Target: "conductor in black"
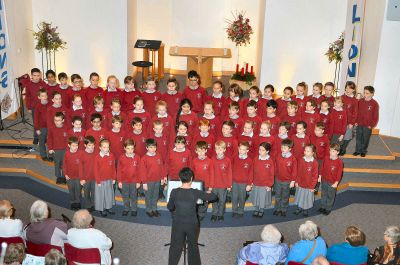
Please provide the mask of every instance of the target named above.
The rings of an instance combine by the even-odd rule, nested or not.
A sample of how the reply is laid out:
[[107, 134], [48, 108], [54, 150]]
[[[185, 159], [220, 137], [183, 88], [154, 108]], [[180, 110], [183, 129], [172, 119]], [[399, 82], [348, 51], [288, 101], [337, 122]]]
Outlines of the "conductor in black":
[[182, 254], [182, 250], [185, 246], [185, 241], [188, 246], [188, 265], [200, 265], [201, 263], [200, 255], [197, 242], [200, 228], [197, 212], [197, 203], [198, 199], [205, 201], [212, 201], [217, 199], [216, 195], [212, 193], [206, 192], [191, 188], [192, 182], [194, 176], [193, 172], [190, 168], [186, 167], [180, 171], [179, 175], [182, 185], [180, 188], [173, 189], [170, 195], [170, 198], [166, 207], [172, 212], [172, 218], [171, 243], [169, 251], [169, 265], [176, 265], [178, 264]]

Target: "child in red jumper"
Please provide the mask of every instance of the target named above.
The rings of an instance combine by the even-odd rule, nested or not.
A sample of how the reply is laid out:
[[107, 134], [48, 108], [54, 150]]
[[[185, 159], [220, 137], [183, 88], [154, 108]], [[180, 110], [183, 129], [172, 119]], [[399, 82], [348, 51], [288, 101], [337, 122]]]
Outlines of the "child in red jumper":
[[205, 119], [203, 119], [199, 121], [199, 128], [200, 132], [196, 132], [196, 133], [193, 138], [191, 148], [193, 157], [195, 154], [195, 144], [199, 141], [203, 141], [207, 142], [208, 146], [208, 151], [209, 157], [211, 157], [213, 153], [213, 148], [215, 141], [215, 133], [211, 133], [209, 120]]
[[222, 123], [222, 127], [220, 136], [216, 138], [216, 141], [221, 141], [225, 142], [226, 146], [226, 150], [225, 155], [229, 158], [231, 159], [236, 155], [238, 144], [237, 138], [233, 135], [234, 124], [231, 120], [227, 120]]
[[250, 191], [251, 187], [251, 183], [253, 178], [253, 161], [248, 155], [249, 150], [250, 146], [248, 142], [240, 142], [238, 149], [238, 155], [233, 158], [232, 163], [232, 217], [237, 217], [241, 218], [244, 214], [244, 209], [246, 197], [246, 192]]
[[198, 118], [196, 113], [192, 111], [193, 106], [191, 101], [189, 99], [185, 98], [181, 101], [180, 105], [180, 109], [178, 111], [176, 118], [176, 124], [177, 124], [182, 121], [185, 121], [189, 127], [188, 128], [188, 134], [192, 136], [198, 129], [197, 130], [198, 122]]
[[203, 121], [205, 119], [209, 121], [210, 133], [215, 136], [220, 133], [221, 125], [220, 118], [215, 115], [214, 112], [214, 105], [213, 101], [207, 101], [204, 103], [204, 107], [203, 111], [204, 113], [202, 117]]
[[113, 98], [111, 102], [110, 109], [110, 110], [106, 115], [106, 123], [103, 122], [104, 126], [107, 130], [111, 130], [113, 126], [112, 125], [112, 118], [115, 116], [120, 116], [120, 117], [124, 122], [122, 125], [121, 129], [124, 130], [125, 130], [125, 122], [129, 122], [128, 118], [127, 120], [127, 115], [121, 109], [121, 103], [120, 99], [116, 98]]
[[294, 92], [293, 88], [289, 86], [288, 86], [284, 88], [282, 97], [276, 100], [278, 107], [277, 105], [277, 110], [276, 112], [277, 116], [282, 117], [286, 116], [287, 114], [287, 103], [291, 101], [292, 101], [292, 96]]
[[82, 156], [81, 151], [78, 150], [79, 145], [79, 141], [77, 137], [72, 136], [68, 138], [68, 145], [69, 149], [65, 153], [63, 164], [63, 172], [66, 179], [69, 192], [70, 201], [70, 205], [72, 210], [79, 210], [81, 207], [80, 198], [81, 200], [81, 190], [80, 179], [83, 174], [82, 161]]
[[278, 104], [275, 100], [269, 100], [267, 103], [267, 108], [266, 112], [267, 112], [265, 121], [269, 121], [271, 124], [271, 132], [270, 130], [271, 135], [275, 136], [278, 134], [279, 124], [281, 123], [281, 119], [280, 117], [276, 115]]
[[357, 129], [356, 134], [356, 147], [355, 151], [353, 155], [356, 156], [361, 154], [361, 157], [365, 157], [367, 151], [372, 130], [377, 124], [379, 119], [379, 104], [373, 98], [375, 90], [373, 86], [365, 86], [364, 89], [364, 98], [359, 100], [358, 109], [358, 114], [356, 122]]
[[141, 180], [143, 184], [143, 188], [145, 192], [146, 215], [150, 217], [157, 217], [161, 215], [157, 209], [157, 203], [159, 196], [160, 184], [163, 185], [167, 183], [166, 172], [164, 162], [161, 157], [157, 152], [157, 142], [153, 139], [150, 138], [146, 140], [146, 146], [147, 152], [141, 159], [140, 172]]
[[118, 166], [117, 171], [117, 176], [118, 186], [121, 191], [123, 199], [124, 207], [122, 214], [122, 216], [127, 216], [130, 210], [131, 212], [131, 216], [137, 216], [137, 190], [140, 186], [140, 178], [139, 174], [140, 158], [137, 154], [134, 153], [136, 144], [132, 139], [127, 139], [124, 143], [125, 154], [121, 154], [119, 158]]
[[87, 130], [85, 136], [90, 135], [94, 137], [95, 139], [96, 144], [96, 148], [100, 147], [99, 146], [100, 141], [103, 139], [105, 139], [107, 132], [103, 127], [102, 129], [102, 116], [98, 113], [93, 113], [91, 116], [90, 120], [92, 127]]
[[306, 145], [310, 144], [310, 140], [308, 136], [306, 135], [307, 125], [304, 121], [301, 121], [297, 123], [297, 127], [296, 129], [297, 133], [293, 136], [291, 138], [293, 141], [293, 148], [292, 152], [294, 156], [295, 156], [297, 160], [301, 159], [304, 155], [304, 150], [306, 146]]
[[86, 130], [82, 128], [82, 118], [78, 116], [74, 116], [73, 118], [72, 116], [72, 128], [68, 130], [68, 137], [74, 136], [78, 138], [79, 144], [79, 150], [83, 150], [85, 149], [84, 144], [84, 138], [86, 134]]
[[274, 154], [278, 153], [274, 150], [276, 149], [280, 149], [280, 140], [270, 134], [271, 127], [271, 123], [268, 121], [263, 121], [261, 124], [260, 129], [260, 133], [256, 136], [254, 141], [255, 153], [255, 158], [257, 155], [257, 149], [260, 145], [261, 143], [266, 142], [270, 144], [271, 150], [269, 150], [268, 154], [271, 155], [272, 153]]
[[322, 183], [321, 184], [321, 207], [318, 211], [325, 215], [329, 215], [332, 209], [334, 202], [337, 190], [338, 185], [342, 177], [343, 171], [343, 164], [342, 160], [338, 156], [341, 147], [337, 144], [332, 144], [329, 150], [329, 154], [324, 159], [319, 179]]
[[103, 94], [104, 98], [104, 102], [105, 106], [110, 106], [112, 101], [114, 98], [118, 98], [120, 101], [121, 103], [123, 94], [122, 92], [119, 88], [119, 82], [118, 78], [114, 75], [110, 75], [107, 79], [107, 88], [104, 92]]
[[329, 140], [326, 134], [324, 134], [325, 128], [324, 124], [322, 122], [318, 122], [315, 127], [314, 132], [311, 136], [310, 139], [311, 144], [315, 145], [316, 151], [316, 157], [318, 161], [320, 167], [321, 167], [323, 159], [325, 158], [325, 156], [329, 154]]
[[259, 146], [258, 156], [254, 158], [253, 165], [253, 169], [252, 190], [250, 198], [255, 209], [253, 213], [253, 217], [263, 217], [264, 213], [264, 209], [272, 208], [272, 187], [274, 184], [275, 164], [271, 156], [270, 157], [271, 145], [266, 142], [261, 142]]
[[287, 114], [283, 116], [282, 116], [281, 120], [290, 123], [289, 137], [295, 134], [296, 134], [296, 130], [297, 124], [300, 120], [301, 122], [301, 115], [302, 114], [298, 113], [298, 106], [296, 101], [291, 101], [287, 103]]
[[163, 94], [161, 96], [160, 100], [161, 100], [167, 103], [168, 107], [168, 115], [171, 116], [175, 116], [179, 109], [181, 100], [183, 99], [182, 93], [179, 92], [179, 84], [176, 78], [169, 78], [167, 81], [167, 91]]
[[147, 134], [151, 128], [151, 117], [150, 112], [146, 111], [147, 107], [147, 106], [144, 105], [144, 99], [140, 97], [136, 97], [133, 101], [134, 109], [128, 113], [127, 118], [128, 125], [129, 124], [131, 124], [133, 119], [137, 117], [141, 119], [142, 121], [143, 129]]
[[81, 175], [80, 184], [83, 185], [84, 201], [84, 208], [88, 209], [90, 212], [94, 211], [94, 192], [95, 188], [94, 163], [94, 159], [96, 155], [94, 151], [95, 145], [95, 141], [94, 137], [89, 135], [84, 138], [84, 142], [85, 148], [82, 154], [82, 168], [85, 169], [85, 173]]
[[116, 160], [116, 166], [117, 168], [119, 164], [118, 160], [120, 156], [124, 153], [125, 133], [121, 128], [122, 128], [123, 120], [121, 117], [117, 115], [112, 117], [112, 129], [106, 132], [106, 134], [105, 138], [109, 140], [110, 144], [110, 151], [114, 156]]
[[52, 95], [52, 105], [48, 107], [46, 115], [46, 123], [48, 127], [48, 128], [53, 127], [54, 127], [54, 117], [57, 112], [61, 112], [64, 114], [65, 120], [66, 123], [69, 124], [69, 120], [66, 107], [62, 104], [62, 100], [61, 95], [58, 91], [54, 91]]
[[42, 88], [41, 88], [38, 93], [38, 97], [40, 101], [36, 106], [35, 108], [34, 125], [34, 129], [39, 138], [39, 150], [41, 158], [45, 161], [49, 161], [50, 159], [48, 157], [46, 149], [47, 134], [48, 134], [46, 114], [49, 106], [48, 99], [48, 95], [46, 89]]
[[192, 158], [190, 149], [189, 149], [185, 147], [186, 143], [185, 138], [182, 136], [177, 136], [175, 139], [174, 144], [174, 148], [168, 152], [168, 155], [166, 161], [166, 167], [169, 181], [170, 180], [179, 180], [179, 173], [182, 168], [186, 167], [190, 167], [191, 165]]
[[192, 103], [193, 104], [192, 111], [196, 114], [201, 113], [203, 109], [203, 105], [205, 101], [207, 96], [205, 88], [201, 87], [199, 83], [200, 79], [200, 77], [196, 71], [192, 70], [187, 73], [189, 74], [188, 75], [189, 85], [184, 88], [183, 93], [183, 98], [189, 99]]
[[49, 69], [51, 70], [47, 70], [45, 76], [46, 74], [47, 83], [46, 90], [50, 92], [50, 93], [56, 90], [58, 90], [58, 84], [56, 80], [56, 74], [53, 70]]
[[155, 120], [153, 123], [153, 127], [151, 133], [149, 133], [149, 138], [153, 138], [157, 142], [157, 146], [158, 152], [161, 156], [164, 161], [166, 160], [170, 144], [168, 135], [163, 131], [165, 131], [164, 127], [163, 122], [159, 120]]
[[85, 108], [84, 108], [81, 95], [77, 94], [73, 95], [72, 105], [71, 106], [67, 111], [68, 118], [71, 122], [72, 120], [72, 118], [76, 116], [81, 117], [83, 123], [81, 124], [82, 128], [86, 129], [87, 128], [85, 122], [87, 118], [86, 116], [87, 114]]
[[[175, 137], [178, 136], [182, 136], [185, 138], [186, 142], [186, 146], [189, 150], [191, 148], [192, 144], [192, 135], [189, 135], [188, 132], [188, 128], [189, 128], [188, 124], [184, 121], [180, 121], [177, 125], [177, 131]], [[170, 148], [171, 150], [174, 146], [174, 141], [171, 140], [170, 143]], [[169, 139], [174, 139], [172, 135], [172, 138]]]
[[143, 157], [147, 151], [146, 152], [146, 147], [145, 145], [147, 137], [147, 133], [143, 130], [143, 127], [141, 118], [137, 117], [135, 117], [132, 121], [131, 125], [131, 129], [126, 131], [125, 134], [125, 139], [133, 139], [136, 144], [135, 152], [141, 157]]
[[156, 115], [155, 114], [155, 106], [157, 102], [157, 101], [161, 99], [161, 93], [155, 89], [157, 88], [157, 87], [154, 76], [149, 75], [146, 79], [145, 84], [145, 89], [142, 94], [142, 97], [144, 102], [145, 110], [152, 116]]
[[141, 92], [137, 89], [135, 87], [135, 81], [132, 76], [126, 76], [124, 79], [124, 83], [125, 87], [122, 93], [123, 96], [121, 101], [122, 105], [121, 110], [124, 112], [130, 111], [134, 109], [133, 103], [134, 99], [134, 98], [139, 97], [141, 96]]
[[93, 100], [93, 104], [92, 111], [89, 112], [89, 115], [87, 115], [87, 119], [86, 124], [89, 126], [91, 123], [91, 118], [92, 114], [97, 113], [101, 115], [103, 124], [107, 124], [108, 123], [107, 118], [107, 113], [108, 113], [104, 108], [104, 99], [100, 96], [96, 96]]
[[64, 124], [64, 114], [61, 112], [57, 112], [53, 118], [53, 122], [54, 126], [50, 127], [49, 130], [47, 140], [48, 151], [53, 157], [55, 170], [55, 174], [57, 179], [55, 184], [65, 184], [66, 182], [62, 169], [63, 161], [66, 147], [68, 142], [67, 139], [68, 132], [66, 127]]
[[330, 107], [333, 107], [334, 102], [334, 98], [335, 98], [333, 94], [335, 89], [335, 85], [331, 82], [326, 82], [324, 85], [324, 95], [322, 96], [322, 100], [327, 100], [329, 104]]
[[253, 100], [253, 101], [257, 103], [257, 113], [256, 111], [257, 116], [261, 118], [261, 120], [265, 120], [266, 118], [266, 108], [267, 100], [266, 100], [261, 97], [263, 95], [262, 94], [258, 86], [253, 86], [249, 88], [249, 98], [244, 100], [244, 104], [246, 107], [248, 103]]
[[341, 97], [336, 97], [334, 102], [334, 106], [332, 109], [331, 113], [331, 117], [329, 127], [330, 131], [327, 136], [330, 136], [330, 143], [338, 143], [340, 144], [343, 140], [344, 136], [346, 132], [347, 122], [347, 114], [345, 110], [343, 108], [343, 102]]
[[[243, 91], [241, 87], [237, 84], [233, 82], [228, 89], [228, 94], [229, 96], [226, 101], [226, 106], [229, 107], [224, 109], [223, 112], [222, 116], [226, 117], [227, 115], [231, 116], [231, 114], [229, 111], [230, 105], [231, 107], [231, 103], [237, 103], [237, 105], [238, 113], [235, 113], [241, 117], [244, 113], [244, 111], [246, 107], [244, 103], [243, 96]], [[238, 111], [240, 110], [241, 112]]]
[[116, 172], [115, 159], [114, 155], [110, 151], [110, 142], [106, 139], [102, 139], [99, 144], [100, 152], [95, 156], [94, 165], [94, 172], [96, 184], [95, 187], [95, 210], [100, 212], [101, 216], [105, 217], [108, 214], [113, 215], [116, 213], [111, 209], [115, 203], [114, 192], [113, 184], [114, 186], [116, 179]]
[[320, 109], [321, 103], [321, 102], [323, 99], [322, 95], [321, 95], [323, 88], [323, 87], [322, 83], [317, 82], [313, 84], [312, 93], [311, 95], [307, 97], [307, 101], [308, 99], [312, 99], [316, 102], [317, 106], [317, 109]]
[[272, 214], [279, 216], [279, 215], [285, 217], [289, 203], [290, 189], [294, 187], [297, 174], [297, 162], [296, 158], [292, 155], [291, 151], [293, 146], [293, 142], [288, 139], [284, 139], [281, 144], [281, 154], [277, 156], [275, 161], [276, 165], [275, 169], [275, 174], [276, 178], [274, 186], [275, 194], [275, 210]]
[[259, 131], [259, 127], [262, 121], [261, 117], [257, 114], [258, 107], [257, 106], [257, 102], [253, 100], [249, 100], [246, 106], [246, 112], [243, 116], [243, 119], [246, 121], [252, 121], [253, 123], [254, 133], [257, 135]]
[[305, 107], [305, 111], [303, 112], [302, 113], [301, 119], [307, 124], [307, 129], [306, 133], [309, 137], [313, 133], [316, 123], [320, 121], [320, 115], [316, 110], [317, 105], [313, 99], [310, 99], [306, 101]]
[[298, 172], [296, 180], [296, 186], [295, 203], [299, 208], [293, 213], [298, 216], [302, 211], [304, 217], [308, 217], [308, 210], [313, 207], [315, 186], [316, 186], [318, 179], [318, 163], [314, 156], [315, 154], [315, 147], [311, 144], [307, 144], [304, 149], [304, 156], [298, 159]]
[[301, 82], [297, 84], [296, 89], [296, 95], [294, 95], [292, 96], [292, 100], [296, 101], [298, 105], [298, 109], [301, 114], [304, 111], [307, 99], [306, 94], [307, 96], [307, 92], [308, 86], [305, 82]]
[[242, 142], [246, 141], [249, 143], [250, 147], [248, 155], [252, 158], [254, 157], [254, 150], [253, 150], [255, 138], [254, 129], [254, 123], [251, 121], [246, 121], [244, 124], [242, 133], [237, 139], [239, 143]]
[[64, 101], [69, 103], [69, 106], [73, 107], [72, 106], [70, 103], [73, 102], [75, 95], [80, 95], [81, 97], [81, 106], [85, 109], [87, 105], [86, 100], [86, 89], [85, 91], [82, 87], [83, 85], [83, 81], [80, 75], [76, 74], [72, 74], [71, 77], [72, 88], [67, 92], [67, 101], [64, 100], [66, 99], [63, 99]]
[[99, 82], [99, 76], [96, 72], [92, 72], [89, 77], [90, 85], [84, 89], [86, 92], [85, 97], [86, 95], [86, 99], [85, 100], [87, 104], [87, 108], [90, 110], [94, 109], [93, 108], [92, 101], [93, 103], [94, 98], [98, 96], [103, 97], [104, 97], [104, 90], [100, 87], [98, 86]]
[[210, 182], [210, 188], [212, 188], [212, 192], [218, 197], [218, 201], [212, 204], [212, 214], [211, 221], [223, 221], [224, 219], [225, 206], [227, 191], [230, 191], [232, 187], [232, 169], [231, 160], [227, 157], [224, 154], [226, 150], [226, 144], [222, 141], [217, 141], [215, 144], [215, 155], [212, 159], [214, 172], [214, 178]]
[[[61, 97], [64, 103], [66, 108], [69, 108], [71, 103], [72, 102], [68, 102], [68, 96], [69, 92], [72, 88], [73, 87], [69, 85], [69, 80], [68, 75], [64, 72], [62, 72], [58, 74], [58, 79], [60, 83], [57, 89], [56, 89], [61, 95]], [[51, 93], [49, 93], [49, 96], [53, 94]]]
[[236, 137], [241, 134], [243, 129], [244, 121], [239, 115], [240, 109], [239, 103], [234, 101], [229, 104], [229, 110], [228, 108], [229, 116], [228, 114], [227, 120], [230, 120], [234, 125], [233, 131], [232, 134]]
[[346, 152], [347, 147], [353, 136], [354, 125], [355, 125], [358, 113], [358, 99], [355, 97], [356, 87], [355, 83], [352, 81], [347, 81], [345, 85], [345, 92], [342, 96], [345, 112], [346, 110], [347, 118], [347, 125], [346, 132], [343, 139], [341, 146], [340, 156], [344, 155]]
[[330, 124], [331, 116], [329, 109], [330, 109], [329, 102], [326, 100], [322, 100], [321, 102], [319, 114], [320, 116], [320, 120], [325, 126], [325, 131], [330, 131], [329, 124]]
[[217, 81], [214, 81], [212, 87], [213, 91], [212, 95], [208, 97], [208, 101], [212, 101], [213, 103], [213, 107], [215, 116], [220, 118], [221, 120], [223, 112], [226, 103], [226, 99], [223, 94], [224, 92], [224, 87], [223, 83], [219, 80], [215, 80]]
[[162, 122], [163, 126], [163, 131], [169, 142], [175, 135], [175, 120], [169, 111], [169, 106], [165, 101], [161, 100], [156, 103], [156, 114], [152, 119], [153, 123], [158, 120]]

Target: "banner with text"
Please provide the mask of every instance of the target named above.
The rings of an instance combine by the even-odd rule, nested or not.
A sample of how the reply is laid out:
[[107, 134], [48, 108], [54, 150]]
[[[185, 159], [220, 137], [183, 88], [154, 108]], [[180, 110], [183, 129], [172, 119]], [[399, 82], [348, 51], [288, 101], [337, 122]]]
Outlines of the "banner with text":
[[348, 0], [346, 23], [345, 36], [343, 52], [343, 56], [342, 67], [340, 77], [339, 90], [339, 94], [342, 94], [344, 91], [346, 81], [352, 81], [357, 84], [359, 66], [361, 51], [361, 46], [363, 31], [364, 16], [365, 6], [365, 0]]
[[16, 89], [14, 80], [12, 77], [11, 64], [9, 60], [10, 57], [8, 53], [9, 49], [9, 43], [7, 27], [7, 22], [5, 8], [4, 4], [4, 0], [0, 0], [0, 92], [1, 114], [1, 119], [3, 119], [14, 113], [18, 108], [18, 98], [17, 94], [15, 90]]

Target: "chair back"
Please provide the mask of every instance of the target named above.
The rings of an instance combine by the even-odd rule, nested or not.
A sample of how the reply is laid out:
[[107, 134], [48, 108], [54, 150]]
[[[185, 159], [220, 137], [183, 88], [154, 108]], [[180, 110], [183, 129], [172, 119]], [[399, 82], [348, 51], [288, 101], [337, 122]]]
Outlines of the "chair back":
[[65, 256], [68, 261], [70, 265], [75, 264], [75, 262], [81, 263], [86, 264], [84, 263], [91, 264], [100, 264], [101, 260], [100, 253], [98, 248], [88, 248], [82, 249], [74, 247], [70, 244], [68, 243], [64, 243], [64, 248]]
[[8, 244], [8, 245], [11, 244], [15, 244], [20, 243], [24, 244], [24, 242], [23, 238], [19, 237], [0, 237], [0, 244], [2, 244], [4, 242]]
[[47, 244], [36, 244], [29, 241], [26, 241], [27, 251], [27, 253], [35, 256], [39, 256], [44, 257], [51, 249], [55, 249], [60, 251], [61, 253], [63, 252], [61, 247], [53, 245]]

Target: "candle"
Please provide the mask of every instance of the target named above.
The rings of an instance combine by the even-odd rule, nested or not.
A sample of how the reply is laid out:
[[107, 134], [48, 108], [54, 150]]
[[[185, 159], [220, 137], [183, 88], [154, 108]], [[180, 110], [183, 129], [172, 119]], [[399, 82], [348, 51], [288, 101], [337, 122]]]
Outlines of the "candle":
[[253, 66], [251, 66], [251, 73], [253, 76]]
[[242, 66], [241, 71], [241, 76], [244, 76], [244, 68]]
[[239, 64], [236, 64], [236, 73], [240, 72], [239, 71]]
[[246, 71], [245, 71], [247, 74], [248, 70], [248, 63], [246, 63]]

